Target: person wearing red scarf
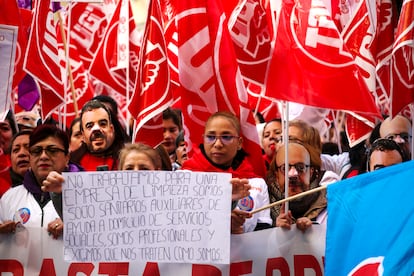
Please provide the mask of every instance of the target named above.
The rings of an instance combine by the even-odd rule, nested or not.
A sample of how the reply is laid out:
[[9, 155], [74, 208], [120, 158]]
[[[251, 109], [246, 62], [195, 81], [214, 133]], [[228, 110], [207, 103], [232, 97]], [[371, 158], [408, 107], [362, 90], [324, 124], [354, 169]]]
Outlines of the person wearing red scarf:
[[252, 216], [247, 212], [269, 204], [269, 199], [267, 186], [263, 178], [255, 174], [252, 166], [245, 157], [247, 156], [246, 152], [242, 149], [243, 140], [240, 136], [240, 123], [236, 116], [227, 112], [217, 112], [210, 116], [206, 123], [203, 138], [203, 143], [194, 153], [191, 158], [184, 162], [182, 169], [185, 170], [211, 172], [222, 172], [231, 173], [233, 177], [231, 182], [234, 187], [237, 182], [248, 182], [250, 186], [250, 195], [239, 200], [237, 207], [233, 209], [231, 217], [231, 232], [235, 234], [268, 228], [270, 228], [272, 223], [269, 209], [257, 213]]

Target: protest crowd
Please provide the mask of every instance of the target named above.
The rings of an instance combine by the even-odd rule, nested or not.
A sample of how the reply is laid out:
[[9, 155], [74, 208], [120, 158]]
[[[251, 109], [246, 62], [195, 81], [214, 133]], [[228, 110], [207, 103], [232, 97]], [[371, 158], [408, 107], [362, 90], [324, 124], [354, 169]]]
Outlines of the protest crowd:
[[[230, 214], [230, 229], [222, 229], [232, 236], [276, 228], [286, 231], [298, 230], [304, 234], [315, 225], [327, 225], [332, 214], [328, 212], [330, 201], [329, 186], [374, 174], [377, 170], [412, 161], [412, 103], [414, 99], [414, 27], [403, 24], [414, 21], [414, 0], [380, 3], [375, 1], [341, 2], [338, 7], [315, 7], [315, 1], [303, 0], [301, 10], [292, 1], [216, 1], [167, 1], [149, 0], [146, 26], [137, 26], [132, 7], [135, 1], [123, 0], [94, 3], [76, 2], [64, 5], [46, 0], [9, 2], [0, 0], [0, 37], [10, 37], [10, 64], [1, 59], [0, 75], [0, 115], [0, 236], [13, 236], [21, 226], [43, 229], [52, 239], [61, 240], [65, 232], [65, 173], [124, 171], [152, 171], [230, 173], [230, 183], [219, 183], [231, 187]], [[358, 25], [361, 18], [369, 22], [369, 27]], [[368, 36], [371, 47], [362, 50]], [[369, 13], [376, 13], [377, 19], [370, 18]], [[384, 13], [393, 18], [386, 21]]]

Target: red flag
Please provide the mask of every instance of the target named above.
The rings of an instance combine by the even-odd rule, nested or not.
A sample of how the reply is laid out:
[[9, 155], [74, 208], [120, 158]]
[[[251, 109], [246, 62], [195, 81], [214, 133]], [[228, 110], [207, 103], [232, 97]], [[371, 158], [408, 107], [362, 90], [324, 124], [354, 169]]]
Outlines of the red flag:
[[391, 101], [391, 115], [393, 116], [397, 114], [407, 105], [414, 102], [414, 0], [408, 0], [403, 3], [396, 33], [396, 37], [393, 48], [392, 55], [386, 66], [385, 70], [388, 70], [390, 75], [388, 80], [390, 84], [389, 89], [390, 89], [389, 93]]
[[229, 111], [238, 116], [241, 123], [244, 140], [244, 148], [249, 154], [250, 163], [254, 166], [257, 174], [264, 176], [264, 167], [258, 135], [246, 92], [236, 60], [233, 45], [227, 26], [227, 21], [219, 1], [211, 0], [198, 1], [193, 0], [189, 1], [180, 1], [178, 5], [177, 20], [180, 81], [182, 86], [182, 100], [184, 122], [193, 145], [189, 145], [190, 148], [202, 143], [202, 135], [206, 121], [210, 115], [218, 111]]
[[[118, 27], [121, 20], [121, 10], [124, 0], [119, 1], [119, 2], [100, 45], [95, 57], [92, 62], [89, 69], [91, 75], [119, 93], [126, 95], [126, 74], [127, 70], [125, 68], [119, 69], [117, 67], [117, 57], [118, 53], [117, 49], [118, 33]], [[130, 1], [128, 1], [129, 21], [129, 81], [128, 88], [132, 93], [138, 65], [139, 45], [139, 35], [136, 29], [135, 23], [131, 7]]]
[[380, 116], [373, 100], [363, 80], [350, 52], [346, 48], [335, 24], [332, 20], [328, 11], [321, 1], [309, 0], [292, 1], [288, 0], [283, 0], [279, 20], [275, 48], [270, 67], [267, 85], [267, 95], [276, 99], [285, 100], [323, 108], [355, 111], [376, 116]]
[[160, 143], [163, 139], [159, 126], [160, 122], [162, 123], [162, 117], [158, 116], [172, 103], [172, 96], [169, 90], [169, 86], [170, 80], [166, 44], [164, 37], [164, 31], [160, 6], [158, 0], [152, 0], [149, 4], [148, 15], [142, 44], [137, 78], [135, 86], [135, 91], [129, 104], [128, 108], [131, 114], [137, 121], [135, 140], [155, 146]]
[[53, 11], [51, 7], [50, 0], [36, 1], [36, 5], [29, 39], [29, 43], [24, 62], [24, 69], [45, 87], [48, 89], [41, 89], [42, 109], [43, 118], [48, 117], [52, 110], [63, 104], [64, 98], [64, 90], [61, 70], [59, 62], [56, 35]]
[[234, 47], [241, 73], [246, 81], [254, 83], [257, 85], [264, 86], [266, 82], [267, 71], [271, 55], [271, 34], [267, 18], [266, 11], [259, 0], [242, 0], [232, 14], [229, 20], [229, 30], [234, 43]]
[[100, 43], [104, 37], [108, 22], [106, 14], [103, 5], [90, 3], [74, 3], [70, 10], [70, 24], [71, 44], [75, 45], [78, 50], [79, 56], [84, 64], [85, 68], [89, 68], [94, 56], [98, 49]]
[[266, 122], [275, 118], [281, 118], [281, 114], [280, 114], [278, 105], [276, 101], [269, 99], [264, 96], [265, 92], [265, 88], [263, 86], [259, 86], [252, 83], [247, 84], [247, 91], [250, 105], [252, 110], [259, 111], [263, 116]]
[[173, 85], [170, 85], [170, 89], [174, 89], [180, 86], [179, 82], [178, 71], [178, 61], [177, 30], [175, 18], [176, 14], [176, 5], [174, 1], [168, 0], [160, 0], [159, 4], [161, 9], [162, 17], [163, 27], [168, 59], [168, 63], [170, 68], [170, 80]]
[[[56, 116], [63, 113], [64, 117], [63, 125], [69, 126], [72, 120], [80, 114], [79, 109], [89, 100], [95, 95], [92, 86], [92, 84], [89, 79], [89, 75], [85, 68], [75, 44], [71, 42], [76, 39], [72, 37], [72, 31], [71, 36], [68, 41], [66, 40], [67, 36], [67, 27], [65, 23], [59, 21], [57, 28], [56, 27], [58, 45], [60, 62], [61, 68], [67, 68], [68, 70], [68, 78], [64, 78], [66, 82], [65, 86], [64, 103], [58, 110], [54, 112]], [[69, 62], [70, 68], [68, 68], [66, 58]], [[67, 58], [65, 53], [65, 52], [67, 52]]]
[[[344, 26], [341, 34], [350, 52], [353, 56], [363, 79], [375, 102], [378, 104], [376, 90], [376, 79], [377, 49], [376, 45], [378, 41], [377, 38], [377, 32], [380, 32], [382, 28], [377, 28], [377, 7], [376, 2], [363, 0], [358, 2], [350, 2], [348, 11], [347, 16], [342, 18], [343, 20], [347, 17], [347, 21], [343, 21]], [[354, 146], [368, 138], [375, 124], [375, 119], [368, 116], [358, 116], [354, 114], [347, 114], [346, 127], [350, 147]]]
[[375, 126], [375, 121], [372, 119], [368, 119], [360, 117], [354, 116], [350, 113], [346, 114], [346, 118], [345, 125], [346, 133], [349, 143], [349, 147], [353, 147], [369, 138], [372, 131]]
[[10, 25], [18, 27], [18, 32], [16, 50], [15, 61], [15, 65], [13, 79], [12, 88], [15, 88], [24, 77], [26, 73], [23, 70], [23, 62], [24, 58], [23, 56], [26, 50], [28, 41], [28, 37], [26, 31], [25, 23], [24, 19], [29, 15], [30, 17], [30, 11], [24, 10], [19, 9], [16, 1], [11, 2], [6, 0], [0, 0], [0, 24]]

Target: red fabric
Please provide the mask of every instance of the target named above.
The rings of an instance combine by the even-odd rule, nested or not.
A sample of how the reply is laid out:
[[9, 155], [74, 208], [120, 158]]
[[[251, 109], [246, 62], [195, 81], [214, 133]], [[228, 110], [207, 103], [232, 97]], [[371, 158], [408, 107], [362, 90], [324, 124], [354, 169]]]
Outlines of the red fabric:
[[408, 1], [404, 1], [401, 12], [396, 33], [396, 37], [393, 48], [392, 56], [389, 62], [388, 68], [390, 76], [389, 78], [390, 82], [390, 88], [389, 93], [391, 100], [391, 115], [396, 115], [407, 105], [414, 102], [414, 23], [414, 0], [410, 0]]
[[264, 8], [259, 0], [252, 0], [248, 1], [242, 1], [233, 12], [229, 20], [229, 30], [234, 46], [235, 51], [242, 76], [246, 81], [251, 82], [264, 87], [266, 81], [267, 71], [271, 54], [271, 34], [265, 8]]
[[346, 177], [347, 178], [349, 178], [359, 175], [359, 170], [355, 169], [351, 171], [350, 171]]
[[[96, 55], [89, 68], [90, 74], [111, 88], [121, 94], [126, 95], [126, 89], [127, 85], [126, 80], [126, 68], [117, 69], [117, 45], [118, 37], [117, 33], [121, 15], [121, 8], [123, 1], [119, 1], [116, 9], [106, 31]], [[129, 20], [129, 29], [130, 35], [129, 44], [130, 55], [129, 60], [130, 67], [129, 74], [129, 80], [128, 87], [130, 92], [133, 88], [133, 84], [136, 78], [137, 70], [137, 64], [139, 52], [140, 51], [139, 42], [134, 40], [137, 36], [131, 35], [131, 33], [136, 33], [136, 27], [130, 2], [128, 0]]]
[[208, 161], [199, 149], [196, 149], [193, 154], [191, 158], [185, 161], [181, 169], [186, 170], [196, 171], [203, 172], [212, 172], [231, 173], [234, 178], [255, 178], [260, 177], [254, 171], [252, 166], [245, 157], [241, 164], [238, 168], [234, 170], [231, 168], [224, 170], [216, 167]]
[[3, 171], [8, 169], [11, 165], [10, 155], [8, 154], [1, 154], [0, 157], [0, 171]]
[[0, 24], [10, 25], [18, 27], [18, 32], [16, 52], [15, 61], [15, 69], [14, 73], [13, 78], [12, 88], [15, 88], [25, 75], [26, 74], [23, 70], [23, 66], [24, 54], [26, 50], [28, 39], [26, 32], [25, 34], [26, 28], [24, 19], [21, 15], [21, 13], [30, 14], [30, 11], [19, 9], [16, 1], [0, 0]]
[[265, 153], [263, 156], [262, 154], [262, 157], [265, 163], [267, 170], [269, 166], [272, 161], [272, 159], [271, 161]]
[[276, 101], [268, 99], [264, 97], [265, 93], [265, 87], [256, 85], [252, 83], [247, 84], [247, 90], [250, 104], [252, 110], [257, 110], [262, 114], [265, 119], [265, 121], [269, 121], [275, 118], [282, 118]]
[[80, 162], [80, 164], [85, 170], [86, 171], [97, 171], [97, 167], [100, 166], [107, 165], [109, 170], [116, 170], [117, 168], [117, 164], [114, 164], [114, 160], [111, 156], [105, 157], [100, 157], [92, 155], [89, 153], [85, 153], [82, 158]]
[[179, 86], [178, 57], [177, 32], [177, 28], [175, 19], [176, 13], [176, 4], [177, 0], [171, 0], [167, 1], [161, 1], [159, 3], [162, 15], [162, 19], [164, 31], [164, 35], [166, 43], [166, 49], [168, 57], [168, 61], [170, 70], [170, 80], [172, 85], [170, 85], [170, 90], [174, 90], [174, 86]]
[[376, 91], [376, 98], [377, 104], [381, 109], [381, 113], [389, 115], [391, 114], [390, 97], [390, 90], [389, 61], [392, 55], [393, 43], [394, 45], [395, 32], [398, 22], [398, 13], [395, 1], [380, 1], [380, 3], [377, 2], [378, 8], [377, 18], [378, 23], [376, 36], [374, 46], [375, 44], [376, 50], [375, 55], [377, 63], [377, 81], [378, 83]]
[[167, 53], [161, 11], [158, 0], [154, 0], [150, 2], [148, 13], [148, 20], [147, 20], [144, 34], [137, 79], [135, 85], [135, 90], [128, 108], [131, 114], [137, 121], [135, 140], [146, 143], [154, 147], [163, 139], [161, 131], [154, 127], [161, 122], [155, 118], [159, 115], [172, 104], [172, 94], [169, 89], [170, 79]]
[[227, 28], [228, 24], [219, 1], [206, 0], [202, 1], [190, 0], [192, 1], [179, 1], [177, 8], [177, 18], [179, 65], [181, 89], [181, 96], [182, 110], [186, 131], [189, 135], [189, 141], [193, 142], [187, 147], [191, 155], [191, 150], [202, 142], [202, 135], [206, 121], [210, 115], [218, 111], [228, 111], [234, 114], [239, 118], [242, 128], [241, 133], [244, 139], [243, 148], [248, 152], [250, 161], [258, 175], [264, 176], [265, 168], [261, 153], [258, 134], [246, 91], [238, 67], [232, 41]]
[[[284, 0], [282, 4], [275, 47], [269, 71], [266, 95], [273, 98], [324, 108], [346, 110], [363, 113], [380, 117], [375, 104], [357, 67], [352, 56], [346, 48], [334, 22], [327, 16], [328, 10], [320, 6], [311, 7], [311, 0], [302, 0], [298, 2], [290, 0]], [[290, 17], [294, 16], [295, 20]]]
[[24, 67], [27, 72], [48, 89], [41, 89], [42, 106], [42, 113], [43, 117], [47, 117], [52, 110], [63, 104], [64, 100], [64, 94], [63, 83], [61, 77], [61, 69], [59, 65], [57, 44], [56, 41], [56, 35], [54, 23], [53, 12], [50, 4], [50, 0], [46, 0], [42, 1], [38, 1], [35, 9], [29, 41], [28, 49], [25, 56]]
[[[88, 72], [86, 70], [75, 43], [74, 45], [72, 41], [77, 40], [71, 35], [70, 43], [66, 45], [67, 48], [72, 80], [69, 77], [66, 87], [64, 104], [58, 109], [60, 110], [53, 112], [56, 117], [63, 113], [65, 118], [64, 125], [69, 127], [73, 119], [79, 116], [81, 107], [95, 95], [90, 81]], [[59, 59], [61, 68], [67, 68], [64, 45], [64, 40], [62, 37], [62, 29], [60, 28], [60, 24], [68, 25], [60, 22], [56, 28], [58, 47], [60, 51]], [[63, 28], [65, 39], [67, 36], [67, 28]], [[73, 81], [73, 91], [71, 85], [70, 81]]]
[[9, 167], [11, 166], [11, 162], [10, 157], [11, 156], [3, 154], [1, 155], [0, 156], [0, 197], [11, 187], [12, 181], [10, 176]]
[[345, 128], [349, 143], [349, 146], [352, 147], [369, 138], [370, 135], [372, 131], [375, 126], [375, 120], [367, 120], [369, 119], [364, 120], [360, 120], [354, 116], [350, 114], [346, 114]]
[[88, 69], [103, 37], [108, 24], [107, 17], [105, 13], [105, 9], [108, 9], [108, 5], [100, 5], [89, 3], [81, 3], [77, 2], [72, 4], [71, 11], [70, 25], [71, 33], [71, 44], [75, 46], [84, 65]]
[[11, 180], [10, 175], [8, 171], [5, 172], [7, 173], [0, 173], [0, 199], [4, 193], [9, 189], [10, 189], [11, 185]]

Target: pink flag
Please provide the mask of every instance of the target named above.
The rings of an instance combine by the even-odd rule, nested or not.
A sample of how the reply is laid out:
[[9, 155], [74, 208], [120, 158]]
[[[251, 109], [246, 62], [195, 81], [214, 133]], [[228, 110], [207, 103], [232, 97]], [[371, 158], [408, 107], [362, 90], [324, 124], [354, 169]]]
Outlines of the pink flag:
[[128, 108], [132, 116], [137, 121], [135, 137], [135, 141], [143, 142], [155, 146], [161, 142], [163, 138], [160, 126], [162, 119], [160, 115], [166, 108], [172, 104], [172, 96], [169, 89], [170, 78], [166, 46], [161, 10], [158, 0], [152, 0], [149, 4], [148, 15], [140, 55], [138, 72], [135, 87], [135, 91], [129, 104]]
[[244, 138], [244, 148], [249, 154], [250, 162], [255, 168], [257, 174], [264, 176], [264, 164], [261, 155], [261, 150], [255, 123], [248, 100], [248, 98], [237, 63], [232, 41], [227, 26], [228, 26], [224, 11], [218, 0], [191, 1], [180, 1], [178, 5], [177, 17], [179, 64], [180, 80], [182, 87], [182, 100], [184, 122], [189, 134], [190, 140], [193, 144], [189, 145], [190, 149], [202, 143], [202, 136], [206, 121], [210, 115], [218, 111], [229, 111], [239, 117], [242, 127], [242, 134]]
[[64, 103], [64, 89], [61, 70], [59, 62], [56, 35], [53, 11], [51, 7], [50, 0], [43, 0], [36, 3], [29, 40], [29, 44], [26, 53], [24, 63], [24, 69], [38, 81], [48, 89], [41, 89], [42, 109], [43, 118], [47, 117], [55, 109]]
[[[117, 69], [118, 53], [117, 48], [118, 34], [118, 30], [121, 13], [121, 9], [123, 1], [119, 1], [117, 7], [107, 28], [104, 36], [89, 69], [91, 75], [119, 93], [126, 95], [127, 84], [126, 69]], [[129, 81], [128, 85], [129, 91], [133, 91], [138, 66], [139, 44], [139, 35], [136, 29], [135, 23], [131, 7], [130, 1], [128, 1], [129, 19], [129, 63], [130, 67], [129, 72]]]
[[352, 55], [345, 46], [336, 26], [331, 18], [328, 10], [321, 1], [311, 0], [301, 0], [297, 1], [283, 0], [281, 6], [274, 52], [271, 62], [267, 84], [267, 96], [277, 99], [290, 101], [313, 106], [332, 109], [347, 110], [371, 115], [380, 116], [371, 95], [368, 90], [355, 63]]

